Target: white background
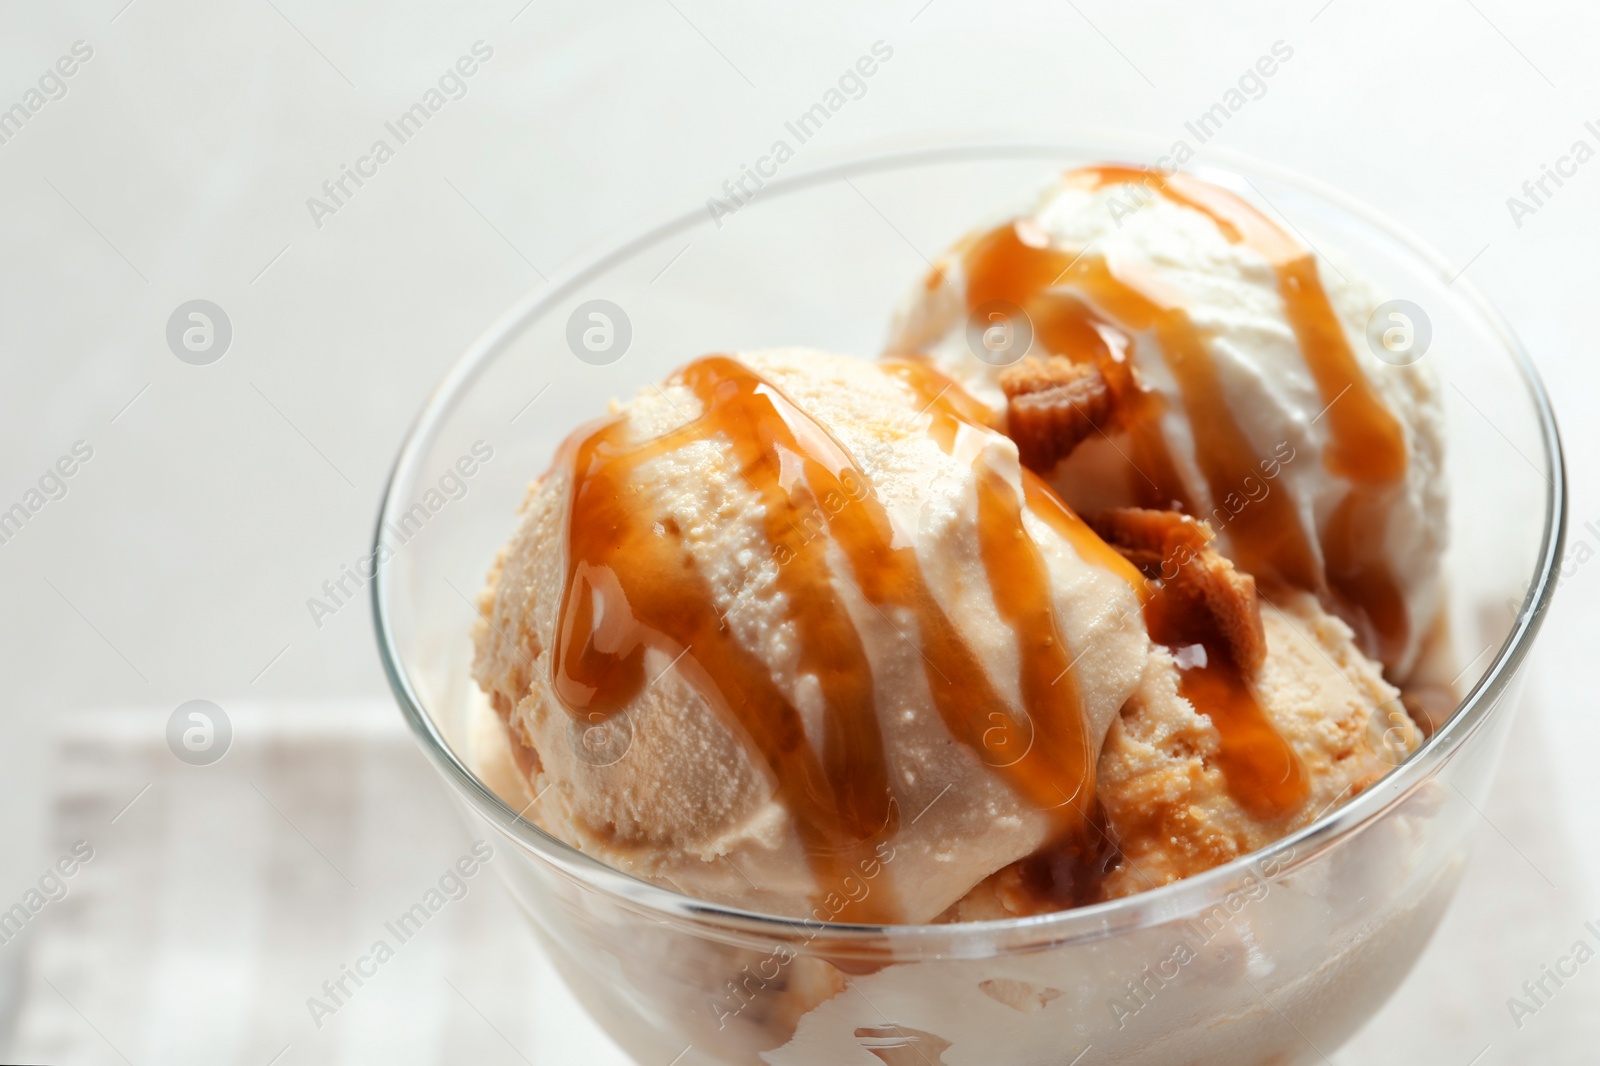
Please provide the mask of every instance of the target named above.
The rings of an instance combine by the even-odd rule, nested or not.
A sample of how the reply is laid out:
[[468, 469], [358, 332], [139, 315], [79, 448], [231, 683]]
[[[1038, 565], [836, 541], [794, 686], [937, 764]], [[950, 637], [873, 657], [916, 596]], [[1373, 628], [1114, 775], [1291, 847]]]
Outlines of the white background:
[[[1518, 227], [1505, 202], [1581, 137], [1600, 149], [1600, 73], [1592, 59], [1600, 12], [1575, 0], [1529, 5], [1500, 0], [1013, 4], [957, 0], [752, 5], [685, 0], [315, 4], [306, 0], [72, 0], [8, 6], [0, 16], [0, 107], [10, 107], [79, 39], [94, 55], [0, 152], [0, 508], [11, 505], [78, 439], [95, 455], [0, 553], [1, 746], [0, 901], [17, 899], [49, 857], [57, 731], [67, 712], [111, 706], [167, 710], [190, 698], [265, 707], [381, 699], [386, 692], [364, 602], [315, 625], [304, 601], [367, 549], [380, 489], [401, 437], [434, 380], [505, 305], [571, 261], [713, 194], [879, 38], [896, 56], [818, 137], [819, 154], [957, 130], [1050, 135], [1088, 126], [1174, 138], [1280, 38], [1295, 55], [1216, 142], [1316, 176], [1374, 204], [1452, 257], [1515, 325], [1546, 379], [1562, 422], [1573, 488], [1571, 544], [1600, 548], [1600, 498], [1590, 476], [1600, 452], [1593, 328], [1600, 161], [1590, 162]], [[1525, 714], [1463, 899], [1418, 975], [1349, 1063], [1403, 1047], [1412, 1062], [1514, 1062], [1593, 1062], [1600, 964], [1587, 968], [1549, 1009], [1515, 1030], [1503, 1002], [1600, 916], [1600, 867], [1591, 830], [1600, 814], [1597, 624], [1600, 567], [1574, 563], [1540, 641]], [[305, 204], [478, 39], [495, 50], [468, 88], [319, 229]], [[231, 350], [210, 367], [180, 363], [164, 342], [168, 314], [195, 297], [219, 303], [234, 326]], [[109, 1054], [86, 1027], [85, 1062]]]

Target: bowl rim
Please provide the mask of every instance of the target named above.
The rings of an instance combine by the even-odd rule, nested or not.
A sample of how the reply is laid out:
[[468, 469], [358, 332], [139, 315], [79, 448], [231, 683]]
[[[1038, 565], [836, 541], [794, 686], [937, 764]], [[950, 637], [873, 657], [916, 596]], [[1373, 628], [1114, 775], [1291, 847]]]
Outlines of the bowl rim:
[[[1438, 273], [1496, 336], [1511, 359], [1538, 418], [1548, 487], [1537, 569], [1508, 634], [1490, 664], [1450, 717], [1413, 755], [1360, 795], [1279, 840], [1210, 870], [1147, 891], [1089, 906], [1027, 917], [945, 924], [864, 925], [773, 915], [693, 898], [624, 873], [564, 843], [515, 811], [474, 774], [448, 743], [401, 665], [390, 617], [389, 566], [380, 566], [370, 584], [374, 625], [382, 665], [401, 712], [435, 766], [475, 808], [523, 847], [571, 878], [606, 894], [622, 906], [656, 920], [679, 920], [717, 939], [812, 942], [825, 936], [830, 953], [909, 949], [958, 956], [1085, 942], [1209, 911], [1257, 876], [1273, 881], [1368, 827], [1434, 778], [1496, 711], [1526, 658], [1553, 596], [1566, 537], [1567, 491], [1562, 446], [1550, 400], [1528, 354], [1504, 318], [1449, 260], [1407, 229], [1370, 206], [1312, 177], [1239, 153], [1208, 147], [1191, 172], [1236, 178], [1259, 174], [1306, 192], [1376, 228]], [[706, 224], [708, 211], [702, 206], [671, 216], [579, 262], [513, 303], [462, 354], [432, 389], [409, 429], [385, 485], [374, 534], [374, 549], [402, 501], [397, 489], [412, 482], [425, 452], [458, 395], [537, 318], [594, 277], [674, 233]], [[1078, 156], [1133, 159], [1154, 158], [1162, 149], [1153, 138], [1082, 129], [1044, 138], [956, 134], [905, 139], [906, 146], [875, 150], [857, 144], [801, 171], [769, 180], [749, 207], [837, 179], [931, 164]]]

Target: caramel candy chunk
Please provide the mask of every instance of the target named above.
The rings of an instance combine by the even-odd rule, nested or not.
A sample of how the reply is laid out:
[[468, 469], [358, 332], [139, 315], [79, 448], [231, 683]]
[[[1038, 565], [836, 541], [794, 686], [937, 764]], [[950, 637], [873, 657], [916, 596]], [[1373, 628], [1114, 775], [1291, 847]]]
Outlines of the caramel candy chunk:
[[1000, 385], [1007, 398], [1007, 432], [1017, 444], [1023, 465], [1040, 474], [1047, 474], [1081, 442], [1099, 429], [1112, 415], [1113, 395], [1103, 375], [1093, 364], [1075, 362], [1057, 355], [1042, 360], [1029, 356], [1000, 374]]
[[1098, 513], [1090, 522], [1097, 533], [1151, 579], [1161, 582], [1162, 595], [1194, 612], [1204, 612], [1241, 672], [1252, 673], [1264, 662], [1267, 650], [1255, 580], [1210, 546], [1215, 534], [1205, 524], [1179, 512], [1134, 508], [1115, 508]]

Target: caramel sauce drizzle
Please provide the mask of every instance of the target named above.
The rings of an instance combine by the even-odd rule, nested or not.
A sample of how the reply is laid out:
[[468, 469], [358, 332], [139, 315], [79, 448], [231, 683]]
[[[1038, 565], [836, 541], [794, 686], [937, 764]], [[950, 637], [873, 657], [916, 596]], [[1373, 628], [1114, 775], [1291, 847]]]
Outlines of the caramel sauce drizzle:
[[[1162, 177], [1132, 168], [1100, 167], [1071, 172], [1065, 180], [1090, 188], [1133, 182], [1208, 215], [1231, 242], [1247, 244], [1271, 263], [1302, 354], [1325, 403], [1331, 438], [1324, 459], [1330, 472], [1351, 482], [1351, 489], [1323, 529], [1321, 559], [1289, 492], [1269, 493], [1232, 516], [1227, 526], [1239, 566], [1269, 584], [1288, 584], [1328, 595], [1354, 625], [1365, 646], [1380, 658], [1395, 655], [1407, 640], [1410, 624], [1398, 582], [1382, 558], [1382, 525], [1408, 460], [1403, 431], [1359, 366], [1319, 278], [1314, 257], [1253, 207], [1225, 190], [1183, 175]], [[1018, 304], [1028, 315], [1043, 350], [1096, 366], [1117, 397], [1118, 426], [1130, 440], [1130, 486], [1141, 505], [1195, 511], [1160, 431], [1163, 398], [1139, 384], [1129, 357], [1135, 333], [1153, 333], [1160, 342], [1195, 439], [1196, 461], [1215, 499], [1222, 500], [1259, 476], [1258, 457], [1230, 408], [1204, 336], [1185, 312], [1182, 295], [1165, 289], [1135, 263], [1108, 263], [1103, 256], [1071, 256], [1010, 223], [975, 238], [964, 251], [968, 310], [998, 299]], [[1217, 759], [1235, 799], [1260, 818], [1278, 818], [1301, 806], [1309, 794], [1309, 780], [1296, 754], [1273, 726], [1244, 676], [1210, 627], [1176, 595], [1166, 595], [1157, 580], [1142, 593], [1151, 638], [1176, 650], [1198, 644], [1205, 655], [1185, 654], [1179, 692], [1215, 723], [1222, 744]]]
[[[1054, 530], [1087, 562], [1121, 576], [1138, 595], [1150, 638], [1175, 650], [1197, 644], [1206, 651], [1203, 664], [1189, 654], [1179, 672], [1179, 693], [1212, 721], [1219, 734], [1218, 762], [1230, 794], [1249, 812], [1268, 821], [1294, 812], [1310, 795], [1310, 781], [1298, 756], [1274, 726], [1201, 606], [1157, 580], [1148, 580], [1135, 566], [1102, 539], [1036, 475], [1023, 470], [1025, 497], [1028, 510]], [[897, 361], [886, 365], [915, 388], [934, 417], [933, 437], [949, 452], [961, 423], [980, 426], [992, 423], [995, 414], [925, 362]], [[1003, 545], [992, 553], [985, 543], [985, 563], [1014, 574], [1027, 573], [1020, 561], [1003, 559]], [[1038, 872], [1024, 871], [1024, 881], [1037, 901], [1047, 905], [1058, 902], [1053, 892], [1040, 897]], [[1000, 602], [999, 585], [992, 570], [989, 575]], [[1065, 840], [1067, 846], [1082, 844], [1082, 838]], [[991, 530], [1003, 530], [1006, 523], [997, 520]], [[1024, 610], [1013, 623], [1026, 621]], [[1011, 603], [1025, 602], [1019, 593]]]
[[[1231, 797], [1260, 820], [1275, 820], [1298, 810], [1310, 796], [1311, 781], [1300, 759], [1256, 699], [1247, 676], [1235, 662], [1210, 621], [1188, 598], [1161, 587], [1145, 603], [1144, 614], [1151, 639], [1178, 652], [1189, 648], [1179, 665], [1178, 692], [1212, 721], [1220, 738], [1216, 761]], [[1195, 645], [1203, 650], [1203, 659], [1193, 653]]]
[[[680, 427], [649, 440], [633, 441], [624, 417], [602, 421], [570, 437], [557, 463], [570, 472], [566, 570], [552, 681], [561, 704], [583, 720], [620, 713], [656, 680], [646, 675], [647, 652], [675, 667], [747, 739], [795, 817], [823, 893], [840, 886], [900, 824], [877, 714], [872, 666], [826, 559], [830, 544], [844, 554], [853, 576], [838, 574], [920, 649], [931, 697], [948, 730], [1006, 778], [1029, 803], [1052, 814], [1059, 839], [1073, 842], [1070, 854], [1103, 859], [1105, 851], [1090, 835], [1096, 747], [1086, 733], [1078, 685], [1050, 596], [1045, 559], [1022, 524], [1018, 493], [983, 462], [976, 467], [981, 553], [1000, 614], [1017, 637], [1023, 706], [1015, 710], [997, 693], [979, 659], [937, 602], [908, 543], [898, 543], [887, 512], [843, 446], [775, 386], [732, 358], [711, 355], [687, 366], [672, 380], [695, 394], [701, 411]], [[652, 509], [643, 464], [698, 441], [719, 445], [761, 501], [764, 531], [778, 562], [777, 581], [800, 639], [800, 673], [815, 676], [824, 704], [819, 737], [808, 738], [801, 712], [773, 680], [767, 663], [741, 645], [715, 610], [711, 587], [697, 571], [672, 519]], [[948, 451], [962, 432], [982, 427], [983, 406], [945, 380], [928, 402], [928, 430]], [[841, 921], [892, 921], [897, 915], [882, 893], [872, 893], [834, 916]], [[1052, 879], [1076, 900], [1093, 891], [1090, 876], [1056, 862]], [[1054, 527], [1069, 528], [1077, 545], [1099, 540], [1057, 500]], [[1123, 571], [1127, 565], [1101, 542], [1096, 558]], [[1050, 491], [1033, 483], [1025, 501], [1033, 509]], [[908, 635], [894, 616], [914, 622]]]
[[[913, 388], [931, 418], [930, 435], [946, 453], [954, 453], [957, 436], [964, 426], [1000, 431], [1000, 423], [992, 409], [971, 395], [951, 378], [921, 360], [885, 360], [881, 365]], [[1028, 510], [1068, 542], [1084, 561], [1121, 576], [1142, 598], [1147, 594], [1145, 579], [1136, 567], [1095, 533], [1042, 479], [1024, 468], [1021, 473]]]
[[[1014, 785], [1040, 809], [1059, 811], [1056, 836], [1022, 864], [1022, 879], [1041, 910], [1094, 902], [1106, 873], [1119, 858], [1095, 792], [1098, 744], [1088, 736], [1071, 653], [1054, 606], [1048, 563], [1022, 521], [1024, 507], [1070, 544], [1081, 560], [1122, 577], [1142, 598], [1148, 586], [1136, 568], [1097, 535], [1033, 473], [1022, 469], [1022, 499], [993, 466], [980, 457], [975, 464], [980, 555], [999, 615], [1012, 631], [1019, 651], [1019, 686], [1026, 716], [1026, 731], [1019, 734], [1007, 717], [992, 712], [979, 748], [999, 756]], [[920, 361], [890, 361], [883, 365], [909, 385], [923, 403], [931, 437], [949, 454], [957, 454], [960, 435], [970, 429], [994, 429], [994, 413], [940, 372]]]
[[1095, 365], [1111, 389], [1131, 444], [1129, 486], [1139, 506], [1192, 509], [1187, 490], [1172, 461], [1159, 427], [1165, 404], [1161, 395], [1138, 384], [1130, 358], [1131, 341], [1123, 329], [1085, 304], [1084, 298], [1063, 285], [1077, 264], [1054, 249], [1025, 242], [1013, 225], [1005, 225], [981, 236], [967, 249], [964, 261], [969, 312], [990, 301], [1003, 300], [1019, 305], [1031, 321], [1036, 342], [1049, 352]]
[[[653, 440], [631, 443], [624, 417], [603, 422], [570, 438], [566, 450], [571, 479], [567, 535], [567, 573], [552, 681], [559, 700], [574, 714], [611, 716], [625, 709], [654, 680], [646, 675], [646, 652], [658, 651], [739, 731], [772, 773], [779, 793], [794, 811], [820, 876], [838, 883], [864, 844], [895, 825], [881, 737], [873, 707], [871, 670], [861, 641], [836, 592], [824, 555], [826, 541], [809, 522], [826, 494], [858, 495], [866, 490], [837, 444], [776, 391], [731, 360], [712, 357], [687, 367], [678, 380], [692, 389], [702, 404], [701, 416]], [[800, 711], [775, 684], [766, 661], [743, 646], [716, 611], [711, 587], [693, 565], [670, 516], [653, 513], [638, 470], [648, 461], [714, 436], [763, 503], [765, 535], [788, 560], [776, 576], [801, 637], [801, 669], [814, 674], [823, 697], [821, 736], [814, 746], [808, 739]]]
[[[1097, 364], [1112, 390], [1133, 445], [1128, 483], [1142, 506], [1197, 511], [1161, 434], [1162, 397], [1137, 383], [1127, 354], [1134, 345], [1129, 333], [1153, 331], [1159, 339], [1194, 430], [1197, 463], [1218, 500], [1259, 476], [1258, 456], [1229, 410], [1204, 338], [1187, 316], [1176, 294], [1149, 292], [1118, 277], [1103, 259], [1025, 243], [1010, 224], [979, 237], [967, 255], [968, 303], [973, 309], [990, 299], [1007, 299], [1021, 306], [1034, 321], [1035, 339], [1054, 354]], [[1240, 511], [1228, 527], [1240, 566], [1253, 574], [1304, 587], [1320, 588], [1314, 551], [1288, 494], [1271, 493]]]
[[[1350, 482], [1352, 486], [1322, 531], [1323, 572], [1312, 582], [1293, 576], [1304, 568], [1297, 544], [1284, 550], [1295, 553], [1274, 571], [1253, 571], [1250, 557], [1238, 560], [1245, 569], [1267, 578], [1278, 577], [1314, 591], [1328, 591], [1362, 643], [1374, 656], [1391, 662], [1407, 644], [1412, 626], [1399, 582], [1383, 557], [1384, 528], [1409, 460], [1403, 428], [1360, 366], [1320, 278], [1314, 254], [1246, 201], [1223, 188], [1183, 174], [1164, 176], [1129, 167], [1103, 166], [1070, 172], [1067, 181], [1092, 188], [1127, 182], [1139, 184], [1211, 218], [1230, 242], [1248, 246], [1268, 261], [1276, 272], [1279, 292], [1304, 361], [1317, 386], [1329, 425], [1329, 442], [1322, 459], [1329, 472]], [[1197, 436], [1221, 422], [1234, 423], [1224, 404], [1202, 400], [1207, 421], [1192, 419]], [[1207, 468], [1204, 472], [1217, 498], [1239, 487], [1239, 478], [1218, 482]]]

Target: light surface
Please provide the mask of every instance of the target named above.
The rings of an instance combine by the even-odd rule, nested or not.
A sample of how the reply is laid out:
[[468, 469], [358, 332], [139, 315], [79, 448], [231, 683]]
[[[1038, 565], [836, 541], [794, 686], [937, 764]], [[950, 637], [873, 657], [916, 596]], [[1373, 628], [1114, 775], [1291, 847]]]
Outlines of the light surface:
[[[315, 623], [305, 602], [367, 550], [376, 500], [398, 441], [437, 376], [504, 306], [568, 262], [718, 192], [879, 39], [895, 56], [802, 152], [818, 158], [923, 133], [982, 129], [1041, 134], [1083, 125], [1176, 139], [1280, 38], [1295, 54], [1215, 141], [1307, 173], [1363, 198], [1454, 258], [1516, 327], [1547, 381], [1566, 438], [1573, 491], [1567, 575], [1530, 666], [1528, 698], [1461, 897], [1408, 986], [1335, 1062], [1590, 1062], [1600, 1016], [1600, 960], [1585, 966], [1518, 1029], [1506, 1001], [1600, 925], [1600, 868], [1591, 827], [1600, 816], [1594, 634], [1600, 630], [1600, 499], [1589, 476], [1600, 456], [1590, 324], [1593, 237], [1600, 232], [1600, 159], [1584, 164], [1518, 225], [1505, 202], [1583, 139], [1600, 150], [1600, 80], [1587, 53], [1600, 17], [1575, 1], [1531, 7], [1479, 0], [1390, 5], [1364, 0], [1261, 5], [1011, 5], [1003, 18], [969, 0], [772, 8], [656, 0], [606, 9], [552, 2], [436, 5], [100, 1], [7, 11], [0, 19], [0, 107], [8, 107], [81, 38], [95, 53], [0, 151], [0, 320], [7, 368], [0, 394], [0, 506], [9, 506], [80, 439], [95, 455], [0, 553], [7, 743], [1, 747], [0, 901], [18, 900], [56, 855], [71, 809], [57, 734], [69, 711], [148, 706], [157, 725], [183, 700], [342, 715], [385, 696], [363, 597]], [[64, 1061], [118, 1061], [95, 1027], [137, 1062], [151, 1061], [142, 1028], [188, 1004], [145, 994], [153, 959], [136, 956], [69, 1011]], [[305, 204], [478, 39], [495, 50], [467, 87], [318, 229]], [[216, 302], [233, 322], [231, 349], [209, 367], [179, 362], [164, 337], [169, 314], [193, 298]], [[338, 1061], [355, 1035], [309, 1028], [299, 982], [252, 986], [298, 1029], [253, 1063], [294, 1042], [282, 1062]], [[221, 890], [235, 877], [232, 824], [197, 820], [192, 876]], [[308, 974], [338, 966], [355, 942], [295, 946], [241, 923], [235, 943], [291, 953]], [[403, 1028], [409, 1002], [374, 985], [363, 1008]], [[117, 895], [120, 886], [91, 862], [73, 888]], [[57, 995], [33, 967], [25, 975], [27, 1011]], [[22, 959], [21, 942], [0, 947], [0, 986]], [[53, 911], [44, 910], [30, 962], [46, 957]], [[907, 233], [906, 275], [919, 269], [918, 234]], [[107, 856], [137, 807], [105, 833]]]

